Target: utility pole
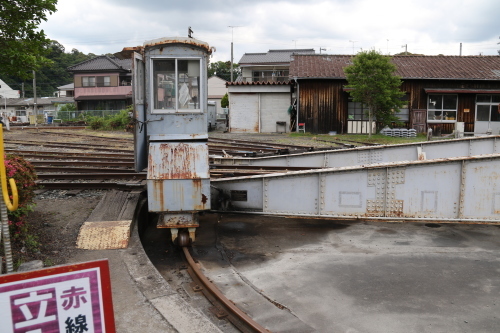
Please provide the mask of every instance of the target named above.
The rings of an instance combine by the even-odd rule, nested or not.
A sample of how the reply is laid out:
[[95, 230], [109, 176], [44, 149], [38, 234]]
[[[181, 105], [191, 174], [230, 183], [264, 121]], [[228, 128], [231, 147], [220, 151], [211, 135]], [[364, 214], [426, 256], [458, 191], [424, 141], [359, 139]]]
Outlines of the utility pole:
[[[498, 51], [497, 49], [499, 56], [500, 54], [500, 49]], [[497, 45], [500, 45], [500, 42], [498, 42]], [[500, 40], [500, 35], [499, 38]]]
[[462, 43], [460, 43], [460, 51], [459, 55], [462, 56]]
[[407, 44], [403, 45], [402, 44], [402, 48], [405, 48], [405, 55], [407, 55]]
[[233, 42], [234, 32], [234, 28], [240, 27], [242, 26], [227, 26], [230, 27], [232, 29], [232, 33], [231, 48], [231, 62], [230, 75], [231, 82], [233, 82]]
[[35, 125], [37, 125], [37, 103], [36, 86], [36, 73], [33, 69], [33, 86], [34, 100], [33, 107], [35, 119]]

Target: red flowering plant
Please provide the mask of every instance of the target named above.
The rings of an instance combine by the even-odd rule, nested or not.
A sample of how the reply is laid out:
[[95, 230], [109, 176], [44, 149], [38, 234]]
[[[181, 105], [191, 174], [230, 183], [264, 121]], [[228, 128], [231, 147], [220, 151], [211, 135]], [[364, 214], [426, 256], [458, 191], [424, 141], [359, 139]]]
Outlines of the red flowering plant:
[[[33, 165], [20, 156], [11, 154], [7, 154], [4, 159], [7, 179], [12, 178], [15, 180], [19, 199], [18, 209], [12, 212], [8, 211], [8, 221], [10, 228], [11, 236], [13, 241], [22, 241], [27, 234], [28, 230], [26, 220], [27, 214], [34, 210], [34, 191], [39, 187], [36, 183], [37, 177]], [[9, 187], [9, 194], [13, 193]], [[10, 197], [12, 201], [12, 195]]]

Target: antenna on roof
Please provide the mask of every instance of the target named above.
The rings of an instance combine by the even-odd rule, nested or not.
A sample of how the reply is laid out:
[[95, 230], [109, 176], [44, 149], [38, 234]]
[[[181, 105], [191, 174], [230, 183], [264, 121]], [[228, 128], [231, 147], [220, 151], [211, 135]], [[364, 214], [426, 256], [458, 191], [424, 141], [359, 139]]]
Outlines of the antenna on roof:
[[319, 47], [320, 55], [322, 51], [326, 51], [326, 48], [322, 48], [320, 47], [320, 49]]
[[350, 40], [348, 41], [352, 43], [353, 43], [353, 56], [354, 54], [354, 43], [358, 41]]

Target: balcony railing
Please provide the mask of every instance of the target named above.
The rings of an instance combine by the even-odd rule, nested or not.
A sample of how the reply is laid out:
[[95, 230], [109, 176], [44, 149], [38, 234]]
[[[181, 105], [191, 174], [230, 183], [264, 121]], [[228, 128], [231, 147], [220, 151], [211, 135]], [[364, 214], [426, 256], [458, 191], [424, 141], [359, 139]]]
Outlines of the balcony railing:
[[240, 76], [242, 82], [286, 82], [290, 81], [290, 77], [288, 76], [275, 76], [257, 77], [246, 77]]

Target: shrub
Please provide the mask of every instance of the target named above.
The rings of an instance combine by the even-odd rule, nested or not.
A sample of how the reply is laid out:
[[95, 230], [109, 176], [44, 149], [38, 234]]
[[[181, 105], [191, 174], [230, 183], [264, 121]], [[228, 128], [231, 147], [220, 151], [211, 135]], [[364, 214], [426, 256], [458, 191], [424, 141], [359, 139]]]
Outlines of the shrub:
[[[12, 212], [8, 212], [8, 219], [11, 235], [14, 241], [18, 240], [23, 241], [28, 237], [28, 228], [26, 222], [26, 217], [29, 212], [33, 211], [34, 207], [34, 191], [39, 187], [36, 183], [37, 177], [33, 166], [23, 158], [19, 156], [11, 154], [7, 154], [5, 160], [6, 176], [15, 180], [18, 193], [19, 204], [18, 209]], [[8, 194], [11, 194], [10, 189]]]
[[107, 126], [108, 127], [113, 130], [121, 129], [125, 129], [128, 124], [130, 121], [129, 112], [132, 110], [130, 106], [126, 109], [122, 110], [117, 114], [113, 116], [106, 120]]
[[90, 117], [90, 119], [88, 121], [89, 126], [94, 130], [102, 129], [104, 126], [104, 119], [97, 117]]
[[77, 110], [76, 105], [75, 103], [66, 103], [68, 104], [63, 104], [59, 109], [59, 111], [75, 111]]
[[229, 107], [229, 102], [228, 93], [227, 93], [222, 97], [221, 102], [221, 106], [222, 108], [226, 108]]
[[104, 118], [95, 116], [87, 116], [84, 118], [92, 130], [119, 130], [121, 129], [126, 130], [131, 120], [128, 113], [132, 111], [132, 106], [129, 107], [119, 112], [119, 113], [112, 116], [108, 116]]

